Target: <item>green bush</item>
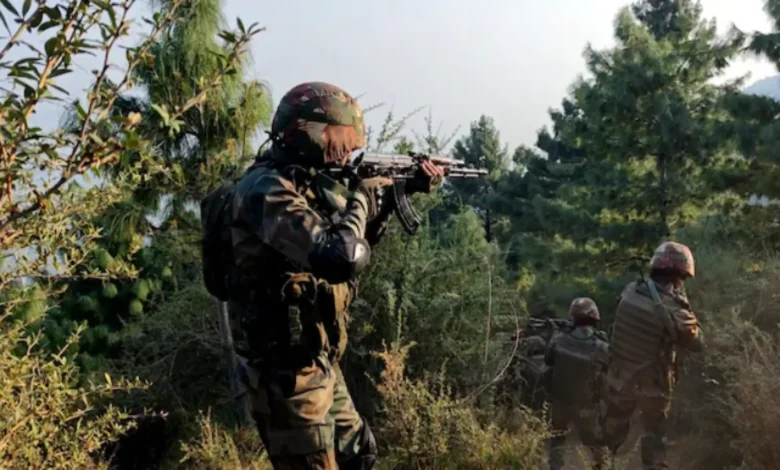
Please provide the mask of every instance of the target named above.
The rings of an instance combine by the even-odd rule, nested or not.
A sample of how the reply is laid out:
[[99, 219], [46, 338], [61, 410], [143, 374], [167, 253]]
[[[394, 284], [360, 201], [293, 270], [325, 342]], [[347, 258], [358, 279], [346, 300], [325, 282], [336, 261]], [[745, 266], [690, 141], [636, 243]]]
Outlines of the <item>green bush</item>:
[[199, 432], [197, 436], [181, 445], [182, 458], [176, 463], [175, 468], [189, 470], [220, 470], [224, 469], [247, 470], [272, 470], [272, 467], [259, 443], [260, 439], [255, 430], [241, 429], [228, 429], [224, 426], [212, 420], [210, 412], [205, 415], [200, 415], [197, 423]]
[[544, 422], [533, 416], [530, 412], [520, 409], [519, 425], [510, 431], [498, 426], [498, 410], [477, 409], [467, 401], [454, 398], [442, 374], [431, 375], [428, 379], [409, 380], [405, 375], [405, 362], [411, 345], [395, 344], [377, 355], [386, 365], [377, 387], [382, 399], [381, 417], [375, 426], [377, 438], [384, 451], [378, 463], [378, 469], [497, 469], [502, 468], [537, 469], [543, 460], [544, 442], [549, 436]]
[[106, 374], [101, 383], [92, 383], [85, 387], [77, 386], [80, 370], [67, 358], [66, 349], [76, 346], [80, 330], [70, 337], [65, 350], [51, 356], [38, 346], [42, 335], [28, 333], [23, 323], [10, 323], [0, 318], [0, 368], [3, 372], [3, 379], [0, 384], [0, 458], [3, 468], [16, 469], [42, 468], [53, 469], [76, 469], [109, 468], [101, 452], [105, 445], [115, 441], [124, 433], [135, 425], [136, 416], [131, 416], [112, 404], [115, 397], [146, 386], [140, 382], [121, 379], [115, 382]]

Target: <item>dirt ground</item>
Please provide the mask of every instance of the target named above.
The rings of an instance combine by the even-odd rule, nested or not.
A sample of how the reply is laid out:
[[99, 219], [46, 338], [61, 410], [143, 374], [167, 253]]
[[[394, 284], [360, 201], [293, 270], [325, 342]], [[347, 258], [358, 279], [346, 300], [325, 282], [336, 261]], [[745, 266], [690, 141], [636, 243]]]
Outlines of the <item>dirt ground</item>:
[[[630, 434], [625, 443], [621, 448], [618, 454], [618, 459], [615, 466], [615, 470], [642, 470], [640, 454], [640, 450], [641, 424], [635, 419], [632, 425]], [[590, 470], [592, 461], [590, 457], [588, 449], [580, 445], [576, 435], [573, 432], [567, 442], [566, 464], [564, 468], [567, 470]], [[668, 461], [670, 468], [677, 470], [700, 470], [684, 462], [673, 442], [671, 442], [668, 454]], [[541, 470], [546, 469], [546, 461]]]

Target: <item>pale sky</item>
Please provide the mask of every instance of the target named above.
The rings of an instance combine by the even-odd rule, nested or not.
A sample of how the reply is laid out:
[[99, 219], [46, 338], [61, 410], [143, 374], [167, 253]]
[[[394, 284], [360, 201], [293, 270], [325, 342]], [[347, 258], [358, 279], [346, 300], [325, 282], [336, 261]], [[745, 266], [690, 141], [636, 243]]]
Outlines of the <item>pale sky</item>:
[[[503, 138], [512, 147], [521, 144], [534, 145], [537, 129], [548, 123], [547, 108], [559, 105], [571, 83], [584, 71], [583, 51], [588, 42], [599, 48], [612, 46], [612, 28], [615, 15], [627, 0], [410, 0], [374, 1], [356, 0], [251, 2], [247, 0], [227, 0], [224, 15], [232, 22], [240, 15], [245, 23], [256, 21], [268, 29], [254, 41], [255, 75], [269, 82], [275, 102], [292, 86], [307, 80], [331, 81], [356, 95], [363, 93], [363, 105], [384, 102], [402, 115], [421, 106], [431, 106], [434, 119], [447, 132], [459, 126], [462, 133], [483, 113], [494, 118]], [[763, 0], [703, 0], [704, 16], [717, 18], [719, 29], [726, 30], [733, 24], [745, 31], [768, 30], [771, 25], [762, 9]], [[777, 73], [772, 64], [754, 59], [735, 64], [730, 74], [752, 73], [749, 82]], [[370, 115], [374, 125], [385, 116], [381, 108]], [[411, 123], [422, 131], [425, 111]]]
[[[387, 1], [333, 0], [325, 2], [298, 0], [263, 2], [252, 0], [226, 0], [224, 13], [232, 27], [239, 15], [246, 25], [255, 21], [268, 28], [253, 41], [253, 77], [270, 83], [275, 104], [288, 89], [302, 81], [329, 81], [362, 98], [363, 106], [384, 102], [401, 115], [421, 106], [431, 106], [435, 122], [450, 132], [459, 126], [462, 134], [482, 113], [494, 118], [503, 138], [512, 148], [519, 144], [534, 145], [537, 129], [548, 123], [547, 108], [558, 106], [573, 81], [585, 70], [582, 53], [588, 41], [599, 49], [613, 45], [612, 28], [616, 13], [628, 0], [398, 0]], [[762, 8], [763, 0], [702, 0], [705, 17], [715, 17], [723, 32], [733, 24], [745, 31], [769, 30], [769, 22]], [[730, 76], [752, 73], [748, 83], [778, 73], [772, 64], [749, 58], [732, 66]], [[378, 124], [387, 111], [380, 109], [369, 114], [369, 123]], [[422, 131], [424, 111], [410, 122], [412, 127]]]

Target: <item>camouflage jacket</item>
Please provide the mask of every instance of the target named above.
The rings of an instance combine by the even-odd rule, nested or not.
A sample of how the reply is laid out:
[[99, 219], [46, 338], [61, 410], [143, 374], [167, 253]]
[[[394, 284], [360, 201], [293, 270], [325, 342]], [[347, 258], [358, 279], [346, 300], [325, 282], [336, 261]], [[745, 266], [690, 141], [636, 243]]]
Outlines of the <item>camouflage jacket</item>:
[[551, 340], [545, 355], [545, 363], [551, 368], [550, 375], [550, 394], [554, 400], [563, 404], [583, 407], [596, 406], [609, 361], [609, 345], [606, 341], [603, 333], [589, 327], [576, 327], [571, 331], [558, 334]]
[[[312, 175], [307, 169], [287, 163], [279, 153], [265, 153], [238, 183], [232, 207], [232, 235], [236, 273], [236, 301], [243, 315], [261, 324], [248, 325], [242, 318], [242, 329], [255, 331], [259, 329], [266, 331], [261, 342], [273, 340], [272, 336], [284, 336], [287, 325], [282, 319], [284, 305], [274, 305], [284, 282], [294, 273], [310, 273], [308, 255], [317, 239], [340, 215], [339, 208], [323, 202], [315, 193]], [[356, 281], [333, 285], [329, 285], [323, 280], [316, 279], [319, 294], [317, 304], [321, 310], [323, 327], [329, 339], [323, 347], [338, 347], [340, 356], [346, 344], [347, 310], [356, 293], [357, 285]], [[353, 232], [356, 237], [364, 239], [367, 222], [367, 204], [363, 195], [357, 194], [352, 201], [358, 208], [339, 220], [340, 224]], [[279, 324], [275, 326], [273, 318], [280, 318]], [[281, 312], [270, 312], [265, 310], [281, 310]]]
[[683, 291], [676, 292], [665, 286], [653, 283], [659, 298], [655, 299], [650, 282], [640, 281], [629, 284], [623, 291], [616, 313], [612, 335], [612, 354], [609, 372], [609, 383], [615, 388], [620, 389], [630, 380], [640, 393], [651, 396], [664, 396], [670, 393], [675, 380], [674, 374], [677, 350], [681, 347], [694, 351], [700, 351], [703, 345], [703, 335], [698, 327], [697, 318], [691, 311], [687, 297]]

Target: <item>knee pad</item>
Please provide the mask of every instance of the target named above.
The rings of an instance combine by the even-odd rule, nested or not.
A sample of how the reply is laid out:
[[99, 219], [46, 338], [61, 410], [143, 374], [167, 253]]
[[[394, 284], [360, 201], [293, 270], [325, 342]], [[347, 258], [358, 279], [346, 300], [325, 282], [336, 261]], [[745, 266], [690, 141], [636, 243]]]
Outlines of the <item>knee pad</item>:
[[371, 470], [375, 464], [377, 459], [378, 451], [376, 440], [367, 422], [363, 418], [363, 423], [359, 446], [360, 450], [356, 455], [348, 460], [339, 463], [340, 470]]

